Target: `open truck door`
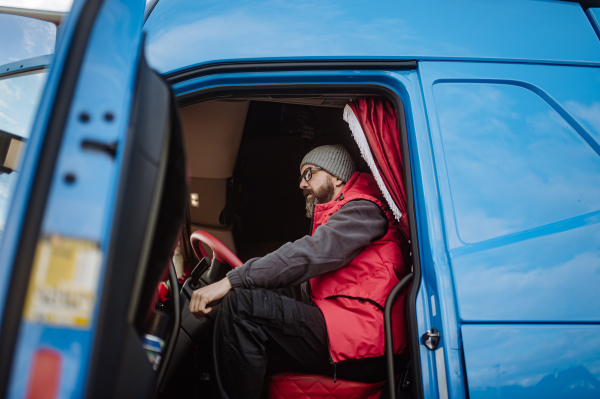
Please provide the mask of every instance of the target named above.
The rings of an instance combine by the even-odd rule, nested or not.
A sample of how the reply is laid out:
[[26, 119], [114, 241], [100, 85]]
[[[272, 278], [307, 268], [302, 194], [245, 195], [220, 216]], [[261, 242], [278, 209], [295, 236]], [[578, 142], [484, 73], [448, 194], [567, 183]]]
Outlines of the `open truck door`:
[[[142, 345], [148, 315], [153, 312], [156, 285], [169, 266], [169, 258], [183, 220], [186, 197], [185, 168], [177, 114], [174, 110], [170, 88], [147, 65], [144, 58], [142, 29], [145, 5], [143, 1], [105, 0], [76, 0], [61, 28], [55, 52], [18, 172], [18, 176], [0, 243], [0, 318], [0, 397], [34, 397], [41, 392], [46, 397], [144, 397], [153, 395], [161, 365], [158, 359], [152, 364]], [[162, 348], [169, 349], [168, 337], [164, 336]], [[9, 135], [9, 152], [14, 137]]]

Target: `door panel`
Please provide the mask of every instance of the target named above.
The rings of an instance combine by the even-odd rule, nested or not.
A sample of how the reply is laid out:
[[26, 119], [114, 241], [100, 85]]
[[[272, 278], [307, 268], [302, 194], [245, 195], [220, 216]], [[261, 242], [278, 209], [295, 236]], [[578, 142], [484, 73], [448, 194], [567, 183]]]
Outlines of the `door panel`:
[[[156, 288], [175, 248], [175, 243], [184, 220], [187, 192], [184, 148], [178, 117], [170, 89], [160, 76], [150, 69], [142, 58], [139, 73], [130, 133], [123, 151], [123, 168], [111, 234], [106, 270], [93, 353], [90, 361], [91, 367], [86, 398], [124, 397], [152, 397], [155, 393], [157, 378], [167, 361], [159, 361], [154, 369], [142, 344], [154, 311]], [[167, 323], [167, 333], [171, 333], [172, 323]]]
[[[458, 316], [448, 334], [462, 333], [449, 340], [442, 334], [449, 365], [464, 352], [470, 397], [543, 396], [550, 385], [568, 391], [568, 384], [576, 380], [584, 384], [596, 384], [597, 377], [569, 380], [564, 378], [576, 360], [558, 356], [546, 356], [543, 367], [537, 367], [535, 355], [546, 350], [556, 354], [554, 343], [569, 351], [584, 348], [571, 339], [577, 327], [565, 323], [597, 322], [600, 311], [599, 283], [600, 255], [597, 248], [600, 205], [597, 188], [600, 177], [600, 125], [596, 122], [600, 103], [600, 73], [596, 68], [515, 64], [421, 62], [419, 67], [430, 132], [433, 174], [424, 180], [424, 196], [439, 201], [439, 208], [432, 206], [428, 215], [438, 226], [428, 232], [434, 256], [431, 265], [437, 280], [447, 274], [451, 277], [443, 289], [451, 292], [453, 300], [441, 302], [439, 312], [451, 319], [455, 312]], [[532, 353], [528, 373], [514, 369], [525, 360], [518, 351]], [[547, 385], [551, 369], [567, 373]], [[504, 322], [521, 323], [522, 327], [509, 328]], [[541, 381], [540, 392], [529, 388]], [[471, 322], [497, 324], [475, 327]], [[428, 262], [424, 260], [424, 273], [427, 280]], [[504, 346], [513, 346], [519, 349], [503, 351]], [[596, 359], [599, 348], [591, 348]], [[582, 327], [589, 337], [594, 333]], [[506, 344], [512, 334], [518, 337]], [[597, 364], [590, 364], [590, 370], [596, 370]], [[432, 297], [432, 312], [436, 298]], [[532, 322], [538, 327], [525, 325]]]
[[[14, 222], [7, 225], [8, 216], [19, 211], [9, 212], [19, 181], [26, 186], [25, 178], [20, 179], [22, 162], [32, 134], [32, 127], [38, 106], [48, 75], [47, 67], [51, 60], [55, 48], [56, 26], [51, 23], [17, 15], [0, 14], [0, 260], [4, 252], [1, 242], [4, 237], [12, 237]], [[0, 261], [0, 316], [2, 315], [4, 296], [8, 282], [9, 267], [7, 263]], [[19, 208], [19, 200], [12, 206]]]
[[10, 271], [8, 298], [2, 321], [2, 345], [0, 377], [5, 381], [10, 376], [8, 391], [9, 397], [21, 397], [45, 381], [32, 374], [40, 351], [51, 351], [60, 366], [56, 375], [54, 397], [83, 397], [97, 319], [98, 307], [110, 246], [110, 234], [114, 221], [115, 207], [123, 166], [123, 152], [130, 128], [134, 93], [137, 81], [142, 38], [141, 32], [144, 2], [106, 1], [76, 1], [62, 29], [56, 53], [36, 119], [21, 175], [26, 184], [14, 196], [22, 200], [20, 207], [13, 208], [7, 224], [11, 232], [10, 240], [3, 240], [0, 255], [0, 263]]
[[596, 322], [600, 320], [600, 297], [596, 288], [600, 283], [600, 254], [597, 247], [600, 205], [600, 127], [597, 116], [600, 109], [600, 72], [595, 68], [557, 66], [424, 63], [421, 69], [443, 209], [443, 220], [460, 318], [464, 322], [529, 322]]

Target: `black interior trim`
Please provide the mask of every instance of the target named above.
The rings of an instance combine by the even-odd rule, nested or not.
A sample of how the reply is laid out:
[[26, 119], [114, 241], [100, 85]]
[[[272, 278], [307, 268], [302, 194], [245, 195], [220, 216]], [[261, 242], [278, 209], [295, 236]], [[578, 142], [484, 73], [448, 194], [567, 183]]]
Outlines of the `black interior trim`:
[[29, 67], [25, 67], [21, 69], [12, 71], [9, 71], [2, 74], [0, 76], [1, 79], [4, 79], [8, 77], [14, 78], [15, 77], [19, 77], [19, 75], [28, 75], [33, 73], [34, 72], [43, 70], [49, 67], [47, 66], [49, 65], [36, 65], [38, 66]]
[[588, 8], [596, 8], [600, 7], [600, 0], [561, 0], [563, 1], [579, 3], [582, 8], [585, 12]]
[[317, 94], [325, 92], [339, 94], [354, 94], [358, 93], [379, 95], [387, 98], [394, 103], [398, 114], [398, 120], [401, 139], [401, 146], [402, 158], [410, 162], [403, 162], [404, 170], [405, 189], [407, 200], [407, 209], [409, 217], [409, 227], [411, 238], [411, 246], [413, 257], [413, 282], [408, 297], [408, 307], [407, 312], [409, 323], [409, 345], [411, 353], [414, 382], [414, 398], [419, 399], [423, 398], [421, 367], [419, 352], [420, 344], [417, 326], [416, 309], [416, 298], [421, 282], [421, 276], [420, 257], [417, 232], [415, 205], [410, 154], [408, 148], [408, 138], [403, 104], [397, 93], [386, 86], [375, 84], [350, 83], [336, 84], [284, 84], [262, 85], [227, 86], [210, 87], [176, 97], [177, 105], [181, 107], [204, 101], [227, 94], [231, 96], [253, 94]]
[[385, 343], [385, 353], [387, 366], [389, 394], [390, 399], [396, 399], [396, 393], [395, 378], [396, 374], [394, 368], [394, 360], [393, 337], [391, 315], [393, 305], [397, 297], [405, 287], [412, 279], [414, 273], [409, 273], [394, 287], [388, 296], [385, 304], [384, 315]]
[[[279, 94], [286, 97], [300, 95], [318, 95], [326, 92], [329, 94], [357, 95], [357, 93], [371, 95], [378, 95], [393, 100], [392, 95], [396, 95], [394, 91], [382, 85], [365, 83], [340, 83], [318, 84], [311, 83], [309, 84], [297, 84], [293, 85], [287, 84], [253, 85], [231, 85], [210, 87], [189, 93], [181, 94], [175, 97], [176, 105], [180, 108], [209, 100], [222, 99], [225, 95], [227, 100], [233, 97], [245, 97], [251, 94], [260, 96], [267, 95]], [[395, 105], [401, 105], [402, 103], [398, 97], [398, 102], [392, 101]], [[401, 127], [400, 132], [405, 131], [405, 127]]]
[[40, 231], [41, 224], [64, 131], [71, 106], [72, 99], [77, 83], [82, 63], [92, 29], [103, 0], [87, 0], [77, 18], [68, 52], [60, 75], [56, 93], [50, 110], [41, 152], [36, 167], [22, 227], [18, 241], [18, 245], [12, 270], [5, 308], [0, 331], [0, 397], [5, 397], [24, 303]]
[[[180, 296], [176, 289], [172, 289], [172, 294], [174, 314], [173, 330], [165, 347], [164, 352], [164, 357], [161, 362], [158, 372], [157, 385], [160, 387], [164, 379], [176, 345], [181, 327], [181, 313]], [[179, 285], [174, 264], [170, 258], [169, 263], [169, 280], [171, 287], [175, 287], [179, 288]]]
[[27, 138], [25, 138], [1, 129], [0, 130], [0, 136], [7, 136], [13, 139], [24, 142], [28, 142], [30, 140]]
[[172, 84], [205, 75], [225, 73], [256, 72], [283, 71], [314, 70], [412, 70], [417, 69], [417, 60], [372, 60], [366, 61], [362, 60], [290, 61], [285, 60], [283, 61], [269, 61], [216, 63], [197, 66], [170, 74], [166, 75], [167, 81]]
[[[169, 85], [148, 66], [142, 47], [127, 140], [121, 151], [123, 160], [106, 264], [104, 281], [99, 301], [98, 317], [91, 356], [85, 398], [126, 397], [129, 387], [122, 383], [121, 371], [129, 367], [135, 367], [135, 362], [127, 358], [128, 344], [126, 332], [130, 330], [142, 337], [149, 310], [153, 312], [152, 299], [161, 275], [169, 260], [171, 248], [176, 239], [184, 219], [187, 194], [171, 189], [171, 175], [176, 173], [178, 183], [185, 185], [185, 174], [183, 146], [179, 145], [180, 137], [179, 121], [172, 101], [173, 95]], [[150, 373], [146, 376], [136, 375], [140, 380], [147, 381], [155, 390], [156, 384], [156, 372], [151, 368], [139, 367], [139, 373]], [[148, 358], [144, 357], [139, 360], [149, 364]]]

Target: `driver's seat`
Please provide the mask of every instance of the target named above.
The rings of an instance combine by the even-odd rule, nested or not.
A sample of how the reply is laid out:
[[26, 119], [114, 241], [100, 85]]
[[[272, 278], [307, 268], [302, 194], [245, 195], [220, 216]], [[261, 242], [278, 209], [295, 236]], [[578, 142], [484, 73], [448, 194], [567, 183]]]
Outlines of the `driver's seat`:
[[268, 377], [265, 382], [263, 391], [267, 399], [360, 399], [374, 399], [379, 398], [382, 389], [387, 381], [375, 383], [366, 383], [336, 379], [335, 383], [333, 378], [327, 376], [296, 373], [279, 373]]
[[266, 399], [374, 399], [379, 398], [385, 385], [388, 385], [387, 398], [396, 399], [396, 391], [393, 348], [391, 314], [392, 305], [399, 294], [408, 284], [412, 279], [413, 274], [409, 272], [392, 290], [388, 296], [384, 310], [384, 325], [386, 346], [385, 351], [388, 367], [388, 381], [373, 383], [366, 383], [343, 380], [335, 380], [328, 376], [297, 373], [280, 373], [267, 377], [263, 390]]

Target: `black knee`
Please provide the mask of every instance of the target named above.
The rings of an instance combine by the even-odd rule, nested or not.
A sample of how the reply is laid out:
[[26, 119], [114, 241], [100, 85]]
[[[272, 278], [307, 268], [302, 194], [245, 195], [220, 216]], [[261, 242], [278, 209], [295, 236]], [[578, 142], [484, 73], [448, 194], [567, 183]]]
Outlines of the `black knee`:
[[222, 300], [218, 309], [218, 313], [221, 315], [229, 316], [237, 314], [237, 299], [235, 289], [232, 289], [224, 296]]
[[247, 314], [251, 314], [252, 310], [252, 297], [250, 289], [242, 288], [234, 288], [227, 293], [222, 300], [219, 312], [231, 316], [236, 316], [245, 320]]

